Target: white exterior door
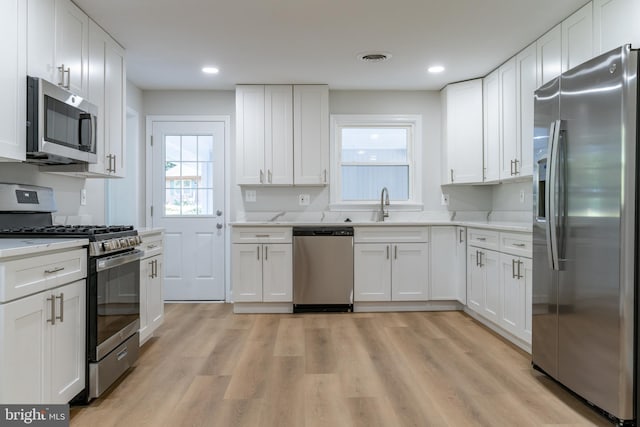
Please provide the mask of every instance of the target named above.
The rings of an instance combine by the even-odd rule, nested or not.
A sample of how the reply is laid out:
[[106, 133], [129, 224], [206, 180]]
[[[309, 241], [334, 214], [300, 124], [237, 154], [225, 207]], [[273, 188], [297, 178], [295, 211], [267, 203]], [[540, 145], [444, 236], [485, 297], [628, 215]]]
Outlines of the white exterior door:
[[224, 153], [226, 126], [225, 121], [162, 121], [151, 118], [150, 125], [152, 134], [151, 159], [152, 181], [152, 192], [151, 218], [153, 227], [165, 228], [164, 267], [164, 294], [166, 300], [225, 300], [225, 254], [225, 231], [224, 208], [225, 200], [224, 177]]

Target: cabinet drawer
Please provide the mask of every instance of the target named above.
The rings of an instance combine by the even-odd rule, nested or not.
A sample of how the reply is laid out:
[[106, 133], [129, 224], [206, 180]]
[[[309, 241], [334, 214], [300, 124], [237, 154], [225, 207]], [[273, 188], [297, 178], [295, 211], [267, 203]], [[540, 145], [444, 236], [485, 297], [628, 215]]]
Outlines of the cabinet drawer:
[[143, 237], [143, 242], [140, 248], [144, 252], [143, 259], [162, 254], [163, 252], [163, 234], [162, 233], [158, 234], [154, 234]]
[[399, 243], [424, 243], [428, 242], [429, 228], [427, 227], [393, 226], [368, 226], [363, 227], [354, 227], [354, 242], [359, 243], [386, 243], [390, 242]]
[[72, 251], [66, 251], [0, 262], [0, 303], [12, 300], [87, 277], [87, 266], [86, 249], [77, 249]]
[[478, 247], [495, 250], [499, 250], [499, 234], [497, 231], [493, 231], [480, 229], [469, 228], [467, 232], [467, 239], [468, 245]]
[[243, 227], [233, 229], [232, 236], [232, 243], [292, 243], [292, 227], [253, 227], [249, 228]]
[[500, 232], [500, 251], [505, 253], [531, 258], [532, 256], [532, 235], [527, 233], [512, 233]]

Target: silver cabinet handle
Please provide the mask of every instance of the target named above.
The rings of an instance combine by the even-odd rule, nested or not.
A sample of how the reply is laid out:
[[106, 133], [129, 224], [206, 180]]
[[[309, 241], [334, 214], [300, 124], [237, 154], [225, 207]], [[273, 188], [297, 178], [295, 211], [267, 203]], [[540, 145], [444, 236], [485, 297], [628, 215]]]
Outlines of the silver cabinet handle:
[[257, 246], [257, 260], [260, 260], [260, 246]]
[[396, 259], [397, 261], [398, 255], [398, 247], [396, 244], [394, 247], [394, 259]]
[[115, 155], [113, 155], [113, 172], [114, 174], [117, 173], [117, 156]]
[[60, 322], [64, 322], [64, 295], [61, 291], [60, 295], [55, 297], [55, 299], [59, 299], [60, 301], [60, 315], [55, 317], [57, 318], [56, 319], [60, 320]]
[[323, 174], [323, 181], [326, 185], [327, 181], [327, 171], [328, 170], [324, 169]]
[[128, 348], [126, 347], [118, 353], [117, 354], [117, 360], [119, 361], [121, 360], [128, 355]]
[[264, 174], [262, 169], [260, 169], [260, 182], [261, 184], [265, 182], [263, 182], [264, 180]]
[[158, 276], [158, 260], [154, 260], [154, 277], [157, 278]]
[[268, 183], [272, 183], [272, 173], [270, 169], [268, 169]]
[[386, 248], [386, 259], [389, 259], [389, 245], [387, 245]]
[[524, 263], [520, 260], [518, 260], [518, 266], [517, 273], [518, 279], [522, 279], [524, 277], [521, 274], [521, 265]]
[[479, 252], [480, 251], [476, 250], [476, 266], [479, 266]]
[[520, 160], [514, 159], [514, 175], [518, 175], [519, 173], [518, 167], [519, 161]]
[[518, 247], [524, 247], [527, 245], [523, 243], [513, 243], [513, 246]]
[[51, 274], [62, 271], [66, 268], [64, 267], [54, 267], [56, 268], [48, 269], [44, 270], [44, 273], [47, 274]]
[[480, 250], [479, 255], [479, 266], [482, 267], [484, 266], [482, 262], [483, 251], [482, 253]]
[[[60, 64], [62, 65], [58, 67], [57, 68], [61, 75], [61, 82], [58, 83], [58, 86], [62, 87], [68, 90], [70, 89], [70, 66], [65, 69], [64, 64]], [[65, 86], [65, 77], [64, 79], [66, 73], [67, 75], [67, 83]]]
[[465, 231], [461, 228], [459, 231], [459, 243], [463, 243], [463, 231]]
[[147, 249], [153, 249], [159, 246], [156, 244], [151, 244], [147, 246]]
[[258, 238], [269, 238], [270, 236], [270, 234], [256, 234], [255, 237]]
[[512, 259], [512, 278], [517, 278], [515, 266], [516, 262], [516, 259]]
[[514, 174], [514, 162], [512, 159], [510, 162], [510, 175], [513, 176]]
[[450, 169], [450, 175], [451, 181], [453, 184], [454, 180], [454, 170], [452, 169]]
[[148, 262], [150, 268], [150, 272], [149, 276], [150, 278], [154, 278], [154, 262], [153, 260]]
[[55, 297], [52, 295], [51, 297], [46, 299], [46, 301], [50, 301], [51, 311], [51, 319], [47, 319], [47, 322], [52, 323], [50, 324], [55, 325], [56, 316], [55, 315]]
[[265, 246], [264, 249], [264, 260], [267, 261], [268, 261], [268, 246]]
[[478, 237], [477, 240], [480, 241], [484, 241], [482, 242], [486, 241], [486, 238], [484, 237]]

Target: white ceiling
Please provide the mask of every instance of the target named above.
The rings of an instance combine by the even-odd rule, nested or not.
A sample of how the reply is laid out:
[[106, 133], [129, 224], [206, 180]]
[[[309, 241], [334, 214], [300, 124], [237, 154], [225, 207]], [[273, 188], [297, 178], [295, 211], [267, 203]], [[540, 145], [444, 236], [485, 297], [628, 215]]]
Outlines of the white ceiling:
[[[127, 77], [141, 89], [232, 89], [237, 83], [328, 83], [332, 89], [373, 89], [438, 90], [447, 83], [483, 76], [583, 5], [586, 0], [224, 0], [72, 0], [127, 49]], [[365, 63], [357, 60], [357, 54], [365, 51], [383, 51], [391, 53], [391, 59], [382, 63]], [[429, 75], [425, 68], [436, 64], [446, 66], [446, 71], [439, 75]], [[207, 76], [200, 71], [204, 65], [217, 66], [220, 70], [219, 75]]]

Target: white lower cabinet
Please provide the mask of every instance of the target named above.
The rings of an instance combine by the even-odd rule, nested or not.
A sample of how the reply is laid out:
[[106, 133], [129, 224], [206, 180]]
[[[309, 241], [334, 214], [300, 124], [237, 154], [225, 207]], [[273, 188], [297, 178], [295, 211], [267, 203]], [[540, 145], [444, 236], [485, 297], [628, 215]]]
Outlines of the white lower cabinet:
[[292, 245], [287, 243], [281, 244], [242, 243], [232, 245], [232, 273], [233, 295], [234, 302], [292, 302]]
[[0, 305], [0, 370], [2, 377], [0, 384], [0, 401], [4, 404], [63, 404], [68, 402], [85, 387], [85, 374], [86, 352], [85, 347], [86, 299], [86, 283], [84, 279]]
[[500, 270], [501, 296], [500, 303], [501, 313], [500, 324], [507, 330], [516, 336], [526, 341], [531, 342], [532, 272], [532, 262], [530, 258], [525, 258], [503, 253], [500, 256]]
[[469, 229], [469, 246], [467, 250], [467, 307], [487, 320], [503, 329], [527, 344], [531, 344], [532, 300], [532, 284], [531, 233], [522, 233], [500, 232], [475, 229]]
[[140, 263], [140, 322], [139, 337], [140, 345], [144, 344], [148, 339], [152, 337], [155, 330], [163, 323], [164, 317], [163, 280], [164, 276], [163, 271], [163, 232], [143, 233], [143, 244], [141, 249], [145, 251]]
[[459, 226], [431, 226], [431, 242], [430, 282], [430, 300], [456, 300], [466, 305], [467, 294], [466, 285], [466, 228]]
[[499, 253], [495, 251], [473, 247], [468, 248], [467, 279], [467, 303], [468, 307], [487, 318], [496, 322], [499, 320], [500, 312], [500, 298], [499, 293], [500, 289], [498, 269]]
[[360, 243], [354, 245], [354, 301], [423, 301], [428, 300], [429, 266], [429, 250], [428, 243]]

